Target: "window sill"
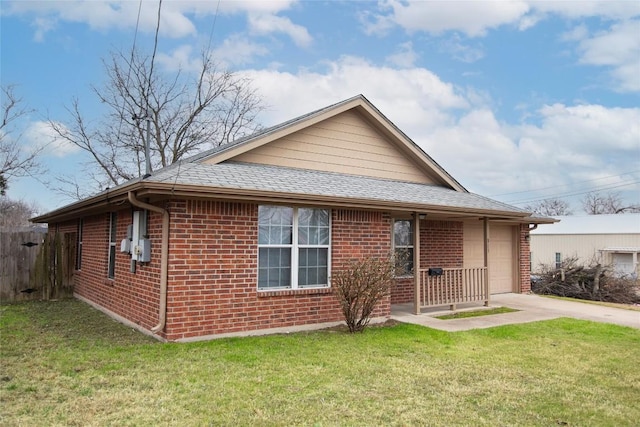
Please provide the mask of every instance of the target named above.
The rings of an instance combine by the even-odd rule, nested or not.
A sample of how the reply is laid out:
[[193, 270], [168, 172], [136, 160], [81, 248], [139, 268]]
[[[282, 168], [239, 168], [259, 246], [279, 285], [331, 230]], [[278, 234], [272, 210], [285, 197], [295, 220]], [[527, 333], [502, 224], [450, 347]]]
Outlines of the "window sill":
[[257, 296], [260, 298], [263, 297], [284, 296], [303, 295], [311, 295], [328, 294], [332, 293], [332, 288], [327, 287], [325, 288], [292, 289], [272, 290], [258, 290]]

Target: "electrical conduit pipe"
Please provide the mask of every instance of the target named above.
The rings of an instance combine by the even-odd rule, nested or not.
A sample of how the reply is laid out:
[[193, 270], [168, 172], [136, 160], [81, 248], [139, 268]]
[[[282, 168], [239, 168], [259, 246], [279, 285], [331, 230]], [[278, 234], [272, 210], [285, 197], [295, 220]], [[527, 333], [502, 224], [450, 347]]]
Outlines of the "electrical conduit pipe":
[[133, 206], [159, 213], [163, 215], [162, 230], [161, 257], [160, 293], [159, 310], [159, 323], [150, 330], [154, 333], [157, 333], [163, 330], [166, 324], [167, 287], [168, 277], [168, 263], [169, 241], [169, 214], [167, 210], [138, 200], [133, 192], [129, 190], [128, 195], [128, 200]]

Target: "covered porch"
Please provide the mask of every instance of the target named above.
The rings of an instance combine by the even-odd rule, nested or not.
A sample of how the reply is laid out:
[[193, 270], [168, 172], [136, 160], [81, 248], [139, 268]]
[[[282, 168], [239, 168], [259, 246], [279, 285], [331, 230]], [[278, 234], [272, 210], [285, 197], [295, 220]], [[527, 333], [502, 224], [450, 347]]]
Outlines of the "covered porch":
[[498, 218], [423, 214], [415, 212], [411, 217], [412, 263], [414, 267], [411, 274], [399, 280], [392, 294], [391, 302], [393, 306], [410, 306], [413, 314], [420, 314], [433, 309], [443, 309], [456, 310], [467, 305], [489, 307], [492, 293], [515, 292], [528, 292], [530, 284], [528, 222]]

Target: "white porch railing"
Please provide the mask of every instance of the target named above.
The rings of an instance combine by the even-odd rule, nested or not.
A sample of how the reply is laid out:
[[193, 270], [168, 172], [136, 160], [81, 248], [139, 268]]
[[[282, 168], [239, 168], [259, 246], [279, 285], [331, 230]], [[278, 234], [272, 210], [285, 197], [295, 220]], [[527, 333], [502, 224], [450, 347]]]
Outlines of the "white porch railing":
[[452, 310], [456, 309], [456, 304], [482, 301], [485, 305], [489, 305], [489, 293], [486, 267], [478, 268], [442, 268], [442, 275], [436, 276], [430, 276], [427, 269], [419, 270], [420, 278], [420, 308], [449, 305]]

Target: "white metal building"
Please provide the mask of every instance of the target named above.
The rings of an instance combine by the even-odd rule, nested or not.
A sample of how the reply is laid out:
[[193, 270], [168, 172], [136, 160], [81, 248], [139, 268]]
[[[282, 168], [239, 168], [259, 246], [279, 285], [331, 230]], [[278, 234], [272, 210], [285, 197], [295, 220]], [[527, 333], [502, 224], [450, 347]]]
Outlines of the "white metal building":
[[638, 277], [640, 270], [639, 261], [640, 255], [640, 214], [618, 214], [616, 215], [602, 215], [568, 216], [556, 217], [561, 222], [551, 225], [541, 225], [530, 233], [531, 267], [533, 272], [539, 271], [540, 265], [559, 265], [567, 258], [576, 257], [583, 263], [588, 264], [594, 261], [612, 267], [614, 271], [620, 275], [634, 275]]

